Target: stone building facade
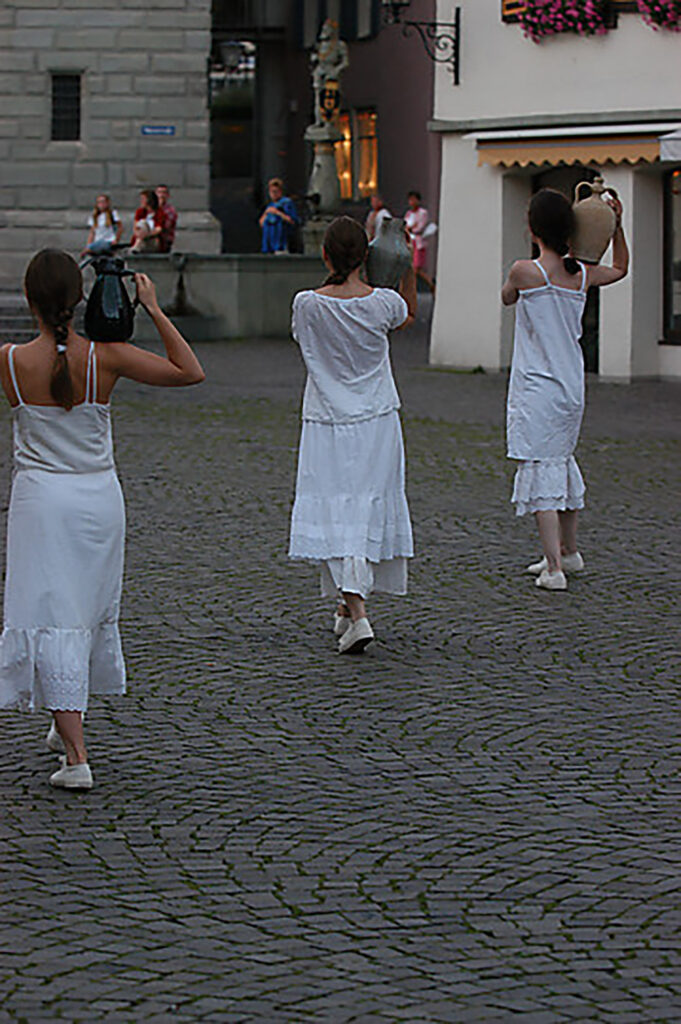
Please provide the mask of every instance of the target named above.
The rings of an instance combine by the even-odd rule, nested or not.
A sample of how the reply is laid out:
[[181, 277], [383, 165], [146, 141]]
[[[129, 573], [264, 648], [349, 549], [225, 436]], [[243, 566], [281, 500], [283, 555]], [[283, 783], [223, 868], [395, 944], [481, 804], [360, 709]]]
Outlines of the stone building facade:
[[0, 287], [17, 288], [28, 257], [39, 247], [55, 245], [77, 254], [85, 242], [87, 218], [99, 192], [109, 193], [124, 222], [124, 237], [129, 237], [140, 188], [166, 183], [180, 216], [176, 248], [201, 252], [218, 252], [220, 229], [209, 211], [210, 156], [207, 63], [211, 45], [211, 0], [81, 0], [3, 0], [0, 11]]

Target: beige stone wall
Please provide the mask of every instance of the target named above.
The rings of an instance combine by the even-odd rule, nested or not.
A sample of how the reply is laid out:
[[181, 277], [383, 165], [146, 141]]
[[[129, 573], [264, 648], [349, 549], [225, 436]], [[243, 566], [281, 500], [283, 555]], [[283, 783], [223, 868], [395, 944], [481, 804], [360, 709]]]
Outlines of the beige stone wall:
[[[0, 15], [0, 286], [9, 287], [19, 279], [27, 256], [42, 245], [55, 245], [78, 252], [87, 237], [85, 223], [98, 191], [108, 191], [125, 222], [125, 237], [130, 233], [139, 188], [167, 182], [181, 218], [176, 248], [208, 252], [219, 250], [219, 229], [208, 212], [209, 146], [206, 63], [210, 48], [211, 0], [55, 0], [3, 0]], [[82, 134], [79, 142], [51, 141], [51, 71], [82, 73]], [[174, 137], [143, 136], [143, 125], [175, 125]]]

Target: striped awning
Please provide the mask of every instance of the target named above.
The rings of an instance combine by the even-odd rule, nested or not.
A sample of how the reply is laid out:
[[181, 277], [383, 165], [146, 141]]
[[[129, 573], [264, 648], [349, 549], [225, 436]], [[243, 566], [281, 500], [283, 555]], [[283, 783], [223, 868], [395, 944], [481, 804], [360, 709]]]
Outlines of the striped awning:
[[581, 128], [472, 133], [464, 137], [476, 140], [477, 164], [507, 167], [548, 166], [583, 164], [614, 164], [647, 162], [652, 163], [660, 160], [661, 136], [675, 130], [678, 124], [659, 123], [654, 124], [595, 126]]

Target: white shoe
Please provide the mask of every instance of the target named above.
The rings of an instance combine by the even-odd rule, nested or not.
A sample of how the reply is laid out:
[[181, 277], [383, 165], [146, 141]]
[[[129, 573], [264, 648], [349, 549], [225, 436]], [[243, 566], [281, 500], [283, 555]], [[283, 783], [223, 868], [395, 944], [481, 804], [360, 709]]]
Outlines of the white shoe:
[[359, 653], [365, 649], [374, 639], [374, 634], [368, 618], [364, 617], [351, 623], [339, 640], [339, 653]]
[[535, 581], [537, 587], [543, 588], [549, 590], [559, 590], [563, 591], [567, 589], [567, 580], [565, 574], [560, 570], [551, 573], [548, 569], [543, 569]]
[[[584, 570], [585, 566], [583, 558], [579, 552], [561, 556], [561, 563], [563, 572], [580, 572]], [[548, 569], [548, 563], [545, 555], [540, 561], [531, 564], [527, 566], [525, 572], [537, 576], [543, 571]]]
[[65, 747], [62, 739], [56, 727], [54, 719], [53, 719], [45, 741], [48, 750], [55, 753], [65, 753]]
[[93, 776], [88, 763], [80, 763], [73, 765], [66, 764], [65, 757], [62, 762], [62, 766], [54, 773], [49, 777], [49, 784], [54, 787], [67, 789], [82, 790], [88, 790], [92, 788], [93, 784]]
[[336, 613], [334, 616], [334, 624], [333, 631], [336, 636], [340, 637], [344, 635], [351, 625], [352, 620], [350, 616]]

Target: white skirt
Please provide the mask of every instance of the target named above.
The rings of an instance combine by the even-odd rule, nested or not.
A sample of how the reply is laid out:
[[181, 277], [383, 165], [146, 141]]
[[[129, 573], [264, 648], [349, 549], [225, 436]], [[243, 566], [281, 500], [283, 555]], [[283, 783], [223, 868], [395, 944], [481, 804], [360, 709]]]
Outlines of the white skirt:
[[511, 501], [516, 505], [516, 515], [553, 510], [559, 511], [576, 510], [584, 507], [585, 483], [574, 455], [561, 459], [521, 461], [515, 475], [513, 492]]
[[[295, 500], [292, 514], [289, 557], [328, 563], [322, 586], [347, 589], [353, 584], [375, 590], [390, 586], [389, 592], [406, 593], [406, 563], [397, 569], [399, 562], [413, 556], [412, 530], [405, 490], [405, 457], [399, 413], [395, 411], [354, 424], [330, 424], [306, 421], [302, 425]], [[357, 558], [369, 564], [360, 569]], [[383, 568], [383, 563], [393, 563], [390, 569]]]
[[14, 477], [8, 519], [4, 625], [0, 647], [0, 707], [21, 706], [86, 711], [89, 693], [121, 694], [125, 692], [125, 669], [118, 627], [124, 553], [125, 510], [120, 485], [114, 469], [91, 473], [59, 473], [40, 470], [21, 470]]

